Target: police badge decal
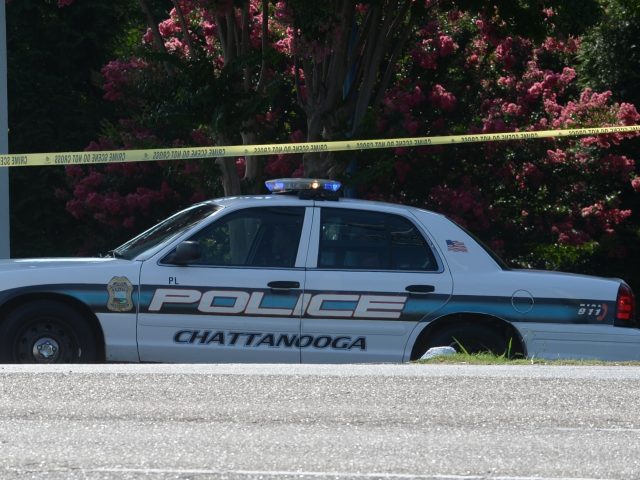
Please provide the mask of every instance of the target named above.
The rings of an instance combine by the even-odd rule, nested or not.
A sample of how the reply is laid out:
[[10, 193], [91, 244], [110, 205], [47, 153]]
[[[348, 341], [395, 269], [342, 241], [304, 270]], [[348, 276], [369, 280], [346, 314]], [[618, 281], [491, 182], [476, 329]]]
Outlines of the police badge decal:
[[127, 312], [133, 310], [133, 302], [132, 298], [133, 286], [131, 282], [125, 277], [114, 277], [108, 282], [107, 289], [109, 293], [109, 297], [107, 305], [108, 310], [115, 312]]

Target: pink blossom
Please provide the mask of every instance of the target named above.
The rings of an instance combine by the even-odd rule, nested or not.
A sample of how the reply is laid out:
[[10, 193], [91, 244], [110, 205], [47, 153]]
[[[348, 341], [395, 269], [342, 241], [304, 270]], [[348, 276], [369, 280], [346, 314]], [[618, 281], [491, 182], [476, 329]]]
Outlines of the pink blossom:
[[609, 154], [602, 159], [602, 169], [604, 173], [616, 175], [625, 180], [635, 169], [635, 161], [623, 155], [619, 155]]
[[239, 178], [243, 178], [245, 174], [246, 165], [246, 161], [244, 157], [240, 157], [236, 159], [236, 167]]
[[531, 100], [535, 100], [536, 99], [542, 94], [543, 90], [543, 84], [540, 82], [535, 82], [527, 91], [527, 92]]
[[473, 67], [478, 65], [479, 61], [479, 57], [477, 54], [473, 53], [466, 58], [466, 61], [465, 66], [468, 68]]
[[274, 49], [279, 52], [283, 53], [292, 54], [293, 52], [292, 43], [293, 39], [291, 35], [288, 35], [283, 38], [276, 41], [273, 45]]
[[66, 204], [66, 209], [73, 217], [77, 219], [81, 219], [85, 215], [85, 211], [83, 206], [84, 204], [82, 200], [78, 199], [70, 199]]
[[290, 138], [291, 142], [296, 143], [304, 142], [306, 138], [305, 134], [302, 130], [298, 129], [298, 130], [293, 131], [290, 136]]
[[293, 13], [285, 1], [278, 1], [276, 4], [275, 17], [280, 21], [286, 24], [292, 24], [294, 16]]
[[624, 125], [637, 125], [640, 121], [640, 115], [634, 105], [629, 103], [621, 103], [618, 110], [617, 117], [618, 122]]
[[421, 67], [428, 70], [433, 70], [437, 69], [437, 63], [438, 55], [435, 51], [428, 52], [430, 51], [420, 51], [416, 54], [414, 54], [414, 57], [418, 62]]
[[483, 121], [482, 133], [492, 133], [503, 132], [507, 130], [505, 122], [502, 118], [488, 118]]
[[446, 91], [446, 89], [441, 84], [436, 84], [433, 88], [429, 95], [429, 101], [434, 107], [439, 108], [444, 111], [451, 111], [455, 108], [457, 100], [455, 96], [451, 93]]
[[511, 76], [503, 76], [498, 79], [497, 83], [501, 86], [507, 88], [513, 88], [516, 84], [516, 79], [514, 76], [510, 75]]
[[95, 170], [91, 170], [85, 178], [81, 180], [81, 184], [94, 189], [98, 188], [103, 182], [104, 177], [103, 174]]
[[292, 174], [292, 173], [298, 166], [300, 162], [295, 160], [292, 155], [276, 155], [278, 156], [269, 157], [265, 170], [266, 174], [273, 177], [286, 177]]
[[513, 54], [513, 37], [507, 37], [499, 43], [495, 50], [496, 56], [499, 61], [503, 63], [505, 68], [509, 70], [512, 69], [515, 64], [515, 57]]
[[199, 146], [205, 146], [211, 144], [211, 138], [205, 130], [201, 129], [193, 130], [190, 135], [192, 140]]
[[521, 106], [514, 103], [506, 103], [502, 105], [502, 112], [508, 115], [517, 116], [522, 115], [523, 111], [523, 109]]
[[567, 156], [565, 152], [559, 149], [555, 150], [547, 150], [547, 158], [549, 159], [549, 163], [554, 164], [562, 164], [566, 162], [567, 158]]
[[413, 119], [405, 119], [403, 123], [403, 128], [406, 130], [409, 135], [414, 136], [416, 135], [421, 124], [422, 123], [417, 120]]
[[544, 98], [543, 104], [545, 112], [553, 116], [553, 117], [557, 117], [562, 113], [563, 107], [556, 102], [555, 98]]
[[112, 216], [116, 216], [120, 214], [123, 208], [123, 200], [120, 195], [114, 192], [110, 195], [104, 199], [103, 205], [107, 213]]
[[172, 37], [165, 41], [165, 47], [168, 53], [173, 53], [177, 52], [184, 55], [188, 55], [188, 45], [184, 42], [176, 37]]
[[78, 165], [69, 165], [65, 166], [65, 171], [67, 176], [72, 179], [79, 179], [84, 175], [84, 171], [82, 167]]
[[211, 21], [203, 19], [200, 25], [200, 26], [205, 37], [205, 38], [209, 39], [215, 36], [217, 32], [217, 27], [215, 23]]
[[172, 18], [168, 18], [170, 19], [165, 20], [158, 25], [158, 30], [159, 28], [160, 34], [164, 37], [168, 37], [176, 34], [180, 32], [181, 30], [179, 23], [175, 22]]
[[438, 52], [440, 55], [442, 57], [450, 55], [457, 50], [458, 46], [454, 41], [452, 37], [448, 35], [443, 35], [441, 34], [438, 39]]
[[594, 216], [601, 216], [604, 211], [604, 207], [601, 201], [594, 204], [581, 209], [581, 214], [583, 217]]
[[562, 73], [559, 78], [559, 82], [564, 86], [568, 85], [574, 81], [576, 77], [576, 71], [572, 68], [568, 67], [564, 67]]
[[101, 210], [103, 206], [103, 196], [95, 192], [90, 192], [87, 196], [85, 200], [85, 206], [92, 210]]
[[554, 37], [548, 37], [543, 43], [542, 48], [546, 51], [552, 53], [563, 53], [572, 54], [576, 53], [578, 49], [580, 44], [580, 40], [573, 37], [569, 37], [566, 41], [560, 40]]
[[145, 33], [142, 38], [142, 40], [143, 44], [147, 45], [151, 45], [152, 44], [154, 40], [153, 36], [153, 32], [151, 28], [147, 28], [146, 32]]
[[124, 99], [124, 91], [130, 80], [130, 78], [135, 71], [143, 69], [147, 67], [147, 63], [140, 59], [133, 58], [126, 61], [120, 60], [115, 60], [108, 63], [101, 71], [105, 81], [103, 87], [105, 93], [104, 98], [110, 101], [118, 101]]

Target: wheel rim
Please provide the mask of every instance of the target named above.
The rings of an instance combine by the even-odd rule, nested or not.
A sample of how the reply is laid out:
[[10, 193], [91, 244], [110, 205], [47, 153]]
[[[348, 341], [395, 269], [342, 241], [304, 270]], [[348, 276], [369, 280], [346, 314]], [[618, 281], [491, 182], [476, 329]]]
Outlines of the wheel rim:
[[77, 355], [79, 350], [77, 342], [65, 325], [58, 321], [46, 319], [41, 319], [33, 322], [25, 328], [17, 335], [14, 347], [14, 356], [18, 362], [33, 363], [47, 363], [72, 362]]
[[58, 357], [60, 353], [60, 347], [58, 343], [54, 338], [46, 337], [40, 337], [34, 344], [32, 351], [33, 357], [38, 360], [44, 362], [54, 362]]

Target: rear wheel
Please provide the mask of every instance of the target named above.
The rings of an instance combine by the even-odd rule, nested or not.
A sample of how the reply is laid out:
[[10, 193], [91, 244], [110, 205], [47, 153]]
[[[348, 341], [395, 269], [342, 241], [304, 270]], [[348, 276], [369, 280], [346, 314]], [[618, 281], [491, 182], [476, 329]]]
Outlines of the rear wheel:
[[97, 361], [97, 352], [94, 334], [87, 322], [75, 309], [63, 303], [49, 300], [41, 300], [19, 306], [8, 314], [5, 320], [0, 326], [0, 362], [9, 363], [90, 363]]
[[500, 330], [483, 324], [463, 323], [454, 323], [456, 324], [445, 325], [434, 331], [427, 337], [422, 349], [422, 353], [417, 357], [420, 358], [429, 348], [443, 346], [450, 346], [462, 353], [491, 353], [497, 355], [503, 355], [512, 356], [515, 352], [510, 351], [509, 342]]

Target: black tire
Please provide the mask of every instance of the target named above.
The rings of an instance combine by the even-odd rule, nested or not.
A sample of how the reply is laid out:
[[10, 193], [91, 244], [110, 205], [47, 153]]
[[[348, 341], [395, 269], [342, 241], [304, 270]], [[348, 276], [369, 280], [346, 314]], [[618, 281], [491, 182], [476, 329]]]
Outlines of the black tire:
[[80, 313], [71, 307], [63, 303], [49, 300], [39, 300], [19, 306], [10, 312], [0, 326], [0, 362], [5, 363], [92, 363], [97, 361], [97, 352], [95, 336], [90, 326]]
[[452, 347], [461, 353], [491, 353], [496, 355], [511, 354], [508, 343], [500, 329], [491, 327], [483, 324], [463, 323], [456, 323], [448, 325], [444, 325], [431, 333], [427, 338], [422, 350], [418, 357], [419, 359], [429, 348], [443, 346], [448, 346]]

